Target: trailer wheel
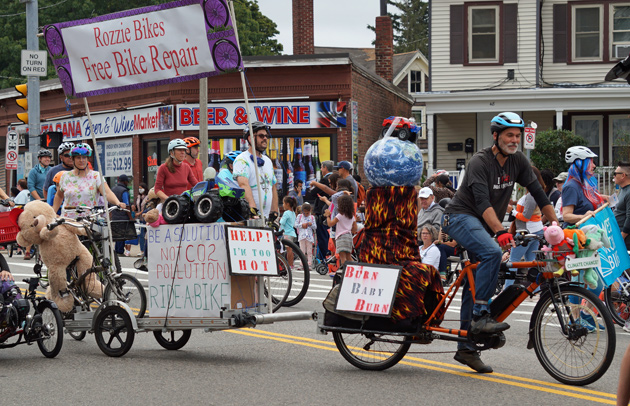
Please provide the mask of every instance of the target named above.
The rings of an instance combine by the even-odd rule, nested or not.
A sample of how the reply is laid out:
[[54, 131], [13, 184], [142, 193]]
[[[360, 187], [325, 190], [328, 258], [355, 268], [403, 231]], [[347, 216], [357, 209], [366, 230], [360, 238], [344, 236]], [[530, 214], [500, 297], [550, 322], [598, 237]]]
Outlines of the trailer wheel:
[[188, 330], [172, 331], [168, 331], [164, 333], [161, 331], [153, 331], [154, 336], [157, 342], [164, 348], [168, 350], [177, 350], [183, 348], [188, 341], [191, 335], [191, 331], [189, 328]]

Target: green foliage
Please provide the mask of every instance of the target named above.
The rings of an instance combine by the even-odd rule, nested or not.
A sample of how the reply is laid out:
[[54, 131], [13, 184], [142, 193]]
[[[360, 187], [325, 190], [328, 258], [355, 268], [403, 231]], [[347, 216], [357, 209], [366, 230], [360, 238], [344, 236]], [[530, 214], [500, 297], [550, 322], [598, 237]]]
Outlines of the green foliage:
[[[0, 89], [9, 88], [17, 84], [26, 83], [26, 77], [20, 76], [21, 50], [26, 48], [26, 23], [25, 4], [14, 0], [0, 2]], [[277, 25], [270, 19], [261, 13], [256, 0], [235, 0], [234, 5], [242, 55], [279, 55], [284, 48], [273, 37], [278, 34]], [[95, 17], [116, 12], [165, 3], [169, 0], [68, 0], [64, 2], [57, 0], [39, 0], [39, 23], [40, 27], [50, 24]], [[41, 80], [50, 79], [56, 77], [52, 64], [49, 59], [48, 69], [49, 75]], [[39, 37], [39, 50], [46, 50], [44, 39]]]
[[618, 132], [613, 138], [613, 158], [610, 165], [617, 165], [618, 162], [628, 162], [630, 155], [630, 133], [626, 132]]
[[585, 145], [587, 143], [585, 139], [568, 130], [546, 130], [537, 132], [535, 142], [535, 148], [531, 153], [531, 159], [533, 163], [539, 170], [548, 169], [555, 174], [568, 170], [569, 166], [565, 161], [564, 156], [567, 149], [572, 146]]
[[[388, 4], [394, 6], [400, 10], [400, 14], [396, 14], [388, 13], [392, 20], [394, 36], [394, 53], [401, 53], [419, 50], [425, 55], [428, 55], [429, 36], [429, 6], [427, 1], [419, 0], [404, 0], [398, 1], [388, 0]], [[375, 31], [375, 26], [367, 25], [370, 30]]]

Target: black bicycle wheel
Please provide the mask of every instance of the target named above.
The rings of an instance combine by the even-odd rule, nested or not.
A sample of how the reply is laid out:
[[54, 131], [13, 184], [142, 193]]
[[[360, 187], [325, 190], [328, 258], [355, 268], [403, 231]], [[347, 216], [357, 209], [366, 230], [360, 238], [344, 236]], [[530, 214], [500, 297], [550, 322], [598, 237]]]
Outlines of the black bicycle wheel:
[[34, 321], [34, 328], [40, 328], [37, 344], [42, 354], [48, 358], [53, 358], [58, 355], [61, 350], [63, 343], [63, 321], [60, 311], [49, 302], [43, 300], [39, 306], [39, 314], [35, 316], [41, 316], [41, 326], [37, 327], [35, 325], [36, 321]]
[[384, 370], [395, 365], [405, 356], [409, 349], [411, 343], [403, 337], [394, 336], [383, 334], [349, 334], [337, 332], [333, 332], [333, 337], [336, 345], [340, 353], [349, 363], [358, 368], [365, 370]]
[[168, 350], [177, 350], [183, 348], [190, 338], [191, 334], [191, 330], [186, 330], [168, 331], [164, 334], [161, 330], [159, 331], [153, 331], [154, 336], [157, 342], [164, 348]]
[[1, 253], [0, 256], [0, 271], [3, 270], [11, 271], [10, 270], [9, 266], [5, 258]]
[[74, 340], [81, 341], [86, 337], [87, 332], [85, 331], [68, 331], [68, 333]]
[[278, 272], [279, 276], [266, 278], [264, 279], [269, 279], [269, 287], [265, 280], [264, 292], [266, 298], [270, 289], [272, 298], [272, 312], [275, 312], [283, 306], [290, 292], [292, 284], [292, 272], [291, 267], [289, 267], [287, 261], [280, 253], [276, 252], [276, 257]]
[[103, 295], [104, 301], [111, 300], [118, 300], [127, 304], [131, 309], [136, 318], [141, 318], [145, 315], [147, 303], [146, 293], [141, 283], [132, 275], [121, 273], [112, 276], [113, 280], [113, 287], [111, 283], [107, 283]]
[[296, 244], [283, 238], [282, 243], [286, 248], [290, 248], [293, 250], [294, 260], [297, 259], [301, 267], [295, 267], [294, 264], [288, 264], [290, 267], [292, 275], [292, 281], [289, 294], [283, 306], [288, 307], [298, 304], [304, 297], [307, 293], [310, 281], [310, 271], [308, 265], [308, 260], [297, 244]]
[[108, 306], [102, 310], [97, 317], [95, 324], [94, 333], [97, 344], [103, 353], [111, 357], [119, 357], [127, 353], [133, 344], [135, 336], [130, 317], [126, 310], [118, 306]]
[[610, 313], [599, 299], [589, 291], [579, 286], [561, 286], [561, 294], [557, 289], [553, 296], [546, 291], [541, 297], [532, 314], [534, 347], [536, 355], [544, 369], [556, 380], [569, 385], [586, 385], [596, 381], [608, 370], [614, 356], [616, 341], [614, 326]]
[[626, 321], [630, 318], [630, 276], [627, 271], [624, 271], [620, 277], [610, 286], [605, 291], [605, 303], [610, 312], [614, 322], [620, 326], [624, 326]]

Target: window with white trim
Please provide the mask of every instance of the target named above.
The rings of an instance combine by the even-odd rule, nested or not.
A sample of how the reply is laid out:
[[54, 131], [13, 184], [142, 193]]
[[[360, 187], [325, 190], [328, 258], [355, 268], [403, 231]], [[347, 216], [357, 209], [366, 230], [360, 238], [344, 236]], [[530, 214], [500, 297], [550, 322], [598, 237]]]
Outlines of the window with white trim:
[[583, 6], [576, 6], [572, 8], [572, 30], [573, 34], [572, 61], [601, 61], [603, 58], [603, 5], [585, 5]]
[[410, 70], [409, 91], [411, 93], [422, 92], [422, 81], [423, 73], [420, 71], [416, 71], [412, 70], [411, 72]]
[[611, 17], [610, 28], [611, 28], [610, 41], [611, 42], [610, 59], [624, 59], [630, 52], [630, 3], [626, 4], [611, 4], [612, 9], [610, 13]]
[[609, 133], [611, 138], [610, 147], [611, 165], [615, 165], [620, 161], [627, 162], [630, 158], [628, 152], [630, 149], [630, 118], [626, 115], [611, 115], [609, 118], [610, 131]]
[[587, 147], [599, 156], [593, 160], [597, 163], [602, 161], [601, 150], [600, 145], [602, 145], [603, 127], [603, 116], [599, 115], [592, 116], [574, 116], [572, 122], [574, 133], [586, 139], [587, 141]]
[[495, 63], [499, 61], [499, 32], [500, 28], [499, 17], [499, 5], [494, 6], [471, 6], [468, 10], [468, 61], [472, 63], [479, 62], [486, 62]]

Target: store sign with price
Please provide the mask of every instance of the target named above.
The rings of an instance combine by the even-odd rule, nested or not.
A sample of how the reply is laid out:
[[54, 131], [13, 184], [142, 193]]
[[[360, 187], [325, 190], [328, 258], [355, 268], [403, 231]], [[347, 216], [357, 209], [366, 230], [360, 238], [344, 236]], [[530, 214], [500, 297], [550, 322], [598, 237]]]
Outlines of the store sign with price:
[[110, 140], [102, 142], [98, 142], [98, 147], [99, 157], [102, 167], [104, 177], [117, 177], [123, 174], [130, 176], [132, 175], [132, 138], [124, 138], [120, 139]]

